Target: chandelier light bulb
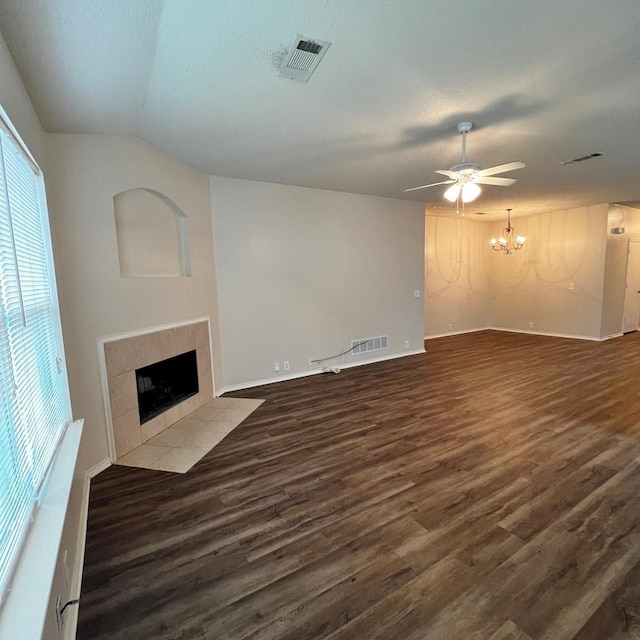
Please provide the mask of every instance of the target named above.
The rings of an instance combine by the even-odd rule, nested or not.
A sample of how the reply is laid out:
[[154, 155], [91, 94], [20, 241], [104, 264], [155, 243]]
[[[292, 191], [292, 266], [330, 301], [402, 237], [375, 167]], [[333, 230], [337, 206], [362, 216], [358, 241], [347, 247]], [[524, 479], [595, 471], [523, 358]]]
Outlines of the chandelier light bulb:
[[519, 235], [516, 238], [517, 243], [522, 244], [526, 241], [526, 237]]
[[496, 247], [495, 246], [497, 242], [496, 238], [494, 237], [495, 238], [491, 238], [490, 242], [492, 247]]
[[499, 242], [501, 246], [506, 246], [506, 240], [505, 238], [501, 236], [499, 239]]

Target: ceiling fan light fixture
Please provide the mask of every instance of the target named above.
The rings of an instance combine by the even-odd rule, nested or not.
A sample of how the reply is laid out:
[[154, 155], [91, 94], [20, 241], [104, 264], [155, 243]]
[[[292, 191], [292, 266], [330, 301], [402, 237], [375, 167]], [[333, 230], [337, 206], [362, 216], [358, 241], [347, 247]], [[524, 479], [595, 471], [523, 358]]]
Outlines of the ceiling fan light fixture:
[[453, 203], [456, 202], [459, 193], [461, 188], [459, 184], [454, 184], [446, 190], [443, 197]]
[[461, 190], [461, 198], [463, 203], [468, 203], [473, 201], [479, 196], [481, 192], [481, 188], [476, 184], [472, 182], [468, 182], [464, 184]]

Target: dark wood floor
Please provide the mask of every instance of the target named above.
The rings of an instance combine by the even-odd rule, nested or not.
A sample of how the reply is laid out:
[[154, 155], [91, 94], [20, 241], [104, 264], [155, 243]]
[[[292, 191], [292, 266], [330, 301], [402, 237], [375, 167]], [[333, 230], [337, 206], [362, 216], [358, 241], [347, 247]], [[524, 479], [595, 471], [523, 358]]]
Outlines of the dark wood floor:
[[640, 637], [640, 333], [602, 343], [487, 332], [428, 341], [426, 354], [269, 386], [234, 395], [267, 398], [264, 404], [185, 476], [113, 466], [97, 477], [92, 485], [78, 637], [83, 640], [207, 639], [454, 640], [620, 640]]

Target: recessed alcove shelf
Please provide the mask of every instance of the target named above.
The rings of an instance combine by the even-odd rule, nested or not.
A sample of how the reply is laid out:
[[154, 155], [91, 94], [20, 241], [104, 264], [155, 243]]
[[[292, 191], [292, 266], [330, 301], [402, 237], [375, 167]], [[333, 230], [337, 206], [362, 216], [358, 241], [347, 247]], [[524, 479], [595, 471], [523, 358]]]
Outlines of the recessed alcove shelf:
[[185, 213], [173, 200], [156, 190], [141, 187], [127, 190], [114, 196], [114, 212], [120, 273], [124, 277], [191, 277], [191, 261], [188, 228], [188, 219]]

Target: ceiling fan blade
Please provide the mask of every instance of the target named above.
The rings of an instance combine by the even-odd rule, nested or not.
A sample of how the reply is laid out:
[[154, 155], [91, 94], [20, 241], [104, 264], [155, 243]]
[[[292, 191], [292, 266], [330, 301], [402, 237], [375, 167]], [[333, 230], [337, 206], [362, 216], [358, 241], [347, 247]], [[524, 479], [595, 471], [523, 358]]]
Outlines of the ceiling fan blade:
[[461, 175], [453, 171], [447, 170], [436, 170], [435, 173], [441, 174], [453, 179], [458, 179]]
[[435, 183], [425, 185], [408, 189], [404, 190], [404, 192], [408, 192], [416, 190], [418, 190], [435, 186], [448, 184], [452, 184], [456, 182], [456, 180], [449, 180], [447, 181], [446, 181]]
[[477, 175], [484, 176], [490, 176], [518, 169], [524, 168], [526, 165], [522, 162], [516, 161], [492, 167], [486, 169], [482, 169], [477, 171]]
[[483, 184], [499, 186], [509, 186], [518, 181], [512, 178], [486, 177], [481, 176], [476, 178], [472, 178], [472, 182], [479, 184]]

